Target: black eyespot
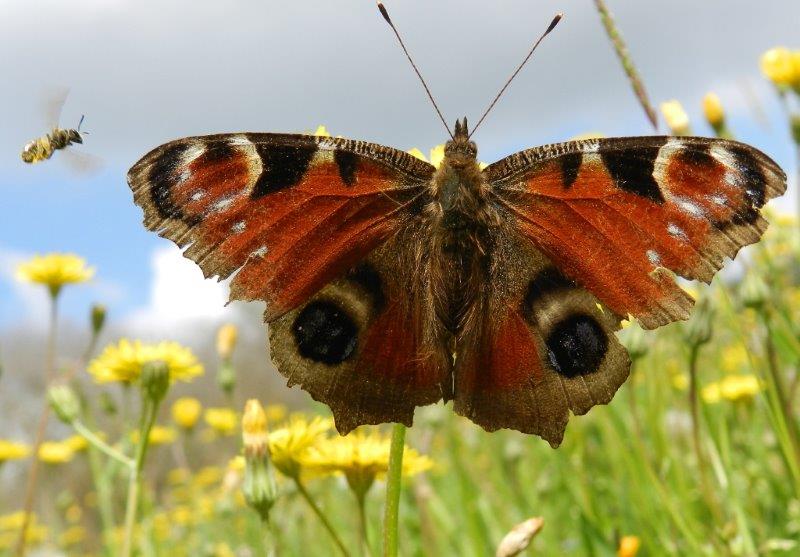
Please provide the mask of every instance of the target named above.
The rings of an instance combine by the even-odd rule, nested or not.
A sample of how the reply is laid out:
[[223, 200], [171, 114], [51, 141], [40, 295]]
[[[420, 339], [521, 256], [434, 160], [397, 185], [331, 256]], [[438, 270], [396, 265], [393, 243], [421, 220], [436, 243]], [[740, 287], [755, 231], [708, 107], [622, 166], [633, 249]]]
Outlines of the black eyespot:
[[606, 334], [594, 318], [586, 315], [572, 315], [559, 322], [553, 329], [546, 341], [550, 362], [557, 373], [569, 378], [589, 374], [597, 370], [605, 355], [608, 347], [608, 342]]
[[293, 323], [292, 329], [299, 352], [303, 357], [328, 365], [335, 365], [344, 361], [354, 353], [357, 343], [357, 334], [358, 330], [352, 318], [341, 308], [333, 302], [325, 300], [318, 300], [309, 304], [302, 310]]

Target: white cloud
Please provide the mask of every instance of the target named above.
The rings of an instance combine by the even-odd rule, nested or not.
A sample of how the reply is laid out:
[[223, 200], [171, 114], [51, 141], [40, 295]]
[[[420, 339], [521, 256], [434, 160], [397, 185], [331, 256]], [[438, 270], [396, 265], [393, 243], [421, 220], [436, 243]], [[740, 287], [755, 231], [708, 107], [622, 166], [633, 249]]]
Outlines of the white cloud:
[[184, 329], [181, 325], [221, 322], [232, 317], [233, 309], [225, 305], [228, 298], [228, 286], [213, 279], [205, 279], [199, 267], [191, 261], [183, 257], [181, 250], [175, 246], [159, 247], [152, 254], [151, 261], [153, 272], [148, 305], [131, 313], [125, 321], [125, 327], [131, 329], [141, 336], [157, 335], [168, 330], [172, 331]]

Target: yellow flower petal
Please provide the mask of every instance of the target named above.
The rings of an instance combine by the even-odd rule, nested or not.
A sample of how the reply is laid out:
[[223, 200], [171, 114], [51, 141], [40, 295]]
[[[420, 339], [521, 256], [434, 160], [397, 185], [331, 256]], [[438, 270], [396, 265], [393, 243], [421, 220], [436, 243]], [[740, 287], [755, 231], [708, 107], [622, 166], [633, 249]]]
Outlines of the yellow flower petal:
[[412, 148], [411, 150], [407, 151], [409, 154], [417, 158], [426, 162], [428, 162], [428, 160], [421, 151], [417, 148]]
[[52, 289], [57, 289], [66, 284], [82, 283], [92, 278], [95, 272], [93, 268], [87, 267], [85, 260], [77, 255], [68, 253], [51, 253], [42, 256], [37, 254], [30, 260], [20, 265], [17, 270], [17, 276], [19, 280], [46, 285]]
[[127, 339], [121, 339], [117, 345], [108, 345], [102, 353], [89, 364], [88, 369], [98, 383], [117, 382], [130, 383], [136, 381], [140, 376], [144, 365], [156, 361], [166, 363], [171, 382], [177, 380], [188, 381], [203, 373], [203, 368], [191, 350], [175, 342], [163, 342], [156, 344], [144, 344], [139, 341], [131, 341]]
[[315, 131], [314, 134], [315, 136], [330, 137], [329, 133], [324, 125], [319, 125]]

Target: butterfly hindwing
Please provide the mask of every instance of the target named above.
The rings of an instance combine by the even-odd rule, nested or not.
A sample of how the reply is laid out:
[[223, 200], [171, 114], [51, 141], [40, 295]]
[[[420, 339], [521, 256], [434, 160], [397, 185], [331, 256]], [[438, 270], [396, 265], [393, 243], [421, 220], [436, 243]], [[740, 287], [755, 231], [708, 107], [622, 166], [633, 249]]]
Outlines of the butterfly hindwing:
[[598, 297], [604, 304], [621, 316], [634, 315], [646, 329], [687, 318], [693, 300], [677, 286], [669, 270], [688, 279], [698, 279], [708, 282], [721, 267], [726, 256], [732, 258], [741, 247], [758, 241], [767, 225], [759, 211], [768, 200], [786, 191], [786, 176], [770, 158], [750, 146], [733, 141], [691, 137], [636, 137], [585, 140], [545, 146], [517, 153], [487, 167], [484, 171], [498, 205], [515, 223], [520, 233], [539, 248], [562, 272]]
[[270, 348], [273, 360], [290, 385], [298, 384], [316, 400], [326, 403], [333, 412], [337, 428], [343, 435], [359, 425], [398, 422], [411, 426], [415, 407], [450, 398], [451, 354], [442, 346], [431, 342], [428, 328], [435, 323], [423, 314], [430, 305], [413, 296], [420, 290], [410, 287], [415, 275], [408, 272], [408, 239], [402, 233], [378, 248], [348, 273], [330, 283], [304, 303], [270, 324]]
[[490, 431], [505, 427], [539, 435], [556, 447], [561, 441], [570, 413], [584, 414], [594, 405], [608, 403], [628, 375], [630, 364], [627, 353], [613, 334], [619, 328], [620, 318], [599, 305], [596, 297], [567, 278], [534, 246], [512, 229], [495, 231], [495, 263], [492, 274], [477, 303], [479, 316], [465, 330], [457, 343], [454, 386], [455, 411]]
[[205, 275], [226, 278], [236, 273], [231, 283], [231, 299], [267, 301], [266, 320], [271, 321], [305, 301], [326, 284], [345, 273], [394, 233], [424, 193], [434, 167], [401, 151], [361, 141], [307, 135], [244, 133], [183, 138], [160, 146], [145, 156], [130, 169], [128, 179], [136, 203], [144, 209], [146, 226], [185, 248], [185, 256], [198, 263]]

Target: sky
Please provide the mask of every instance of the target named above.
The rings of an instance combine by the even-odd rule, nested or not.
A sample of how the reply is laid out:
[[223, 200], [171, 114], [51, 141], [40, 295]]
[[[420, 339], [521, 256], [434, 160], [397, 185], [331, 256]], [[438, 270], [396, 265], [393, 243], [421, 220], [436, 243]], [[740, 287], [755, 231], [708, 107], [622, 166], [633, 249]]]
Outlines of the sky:
[[[83, 255], [98, 272], [94, 282], [67, 290], [62, 301], [66, 319], [80, 320], [95, 300], [109, 306], [111, 319], [137, 330], [162, 333], [176, 320], [227, 320], [225, 285], [203, 280], [199, 270], [168, 242], [145, 230], [124, 178], [128, 168], [151, 148], [172, 139], [195, 134], [248, 131], [300, 132], [325, 124], [331, 133], [407, 149], [429, 150], [447, 136], [395, 40], [371, 0], [282, 2], [267, 0], [36, 0], [0, 0], [0, 188], [3, 210], [0, 219], [0, 331], [45, 323], [46, 300], [42, 290], [17, 283], [14, 266], [37, 252], [68, 251]], [[490, 162], [529, 146], [566, 140], [579, 133], [600, 132], [608, 136], [654, 133], [636, 102], [590, 0], [385, 2], [449, 123], [466, 114], [473, 123], [557, 11], [564, 12], [564, 20], [544, 42], [475, 136], [481, 161]], [[800, 3], [795, 0], [763, 0], [756, 10], [751, 0], [673, 0], [666, 2], [607, 0], [654, 103], [676, 98], [686, 106], [697, 134], [711, 134], [701, 119], [700, 100], [709, 89], [720, 94], [735, 134], [771, 155], [793, 176], [797, 176], [785, 117], [770, 85], [759, 75], [758, 58], [769, 46], [797, 46]], [[18, 154], [25, 143], [49, 130], [43, 106], [57, 90], [70, 89], [59, 123], [72, 128], [85, 113], [86, 144], [74, 148], [102, 160], [102, 168], [90, 177], [72, 173], [63, 152], [36, 166], [23, 165]], [[790, 211], [795, 188], [790, 182], [790, 193], [777, 206]]]

